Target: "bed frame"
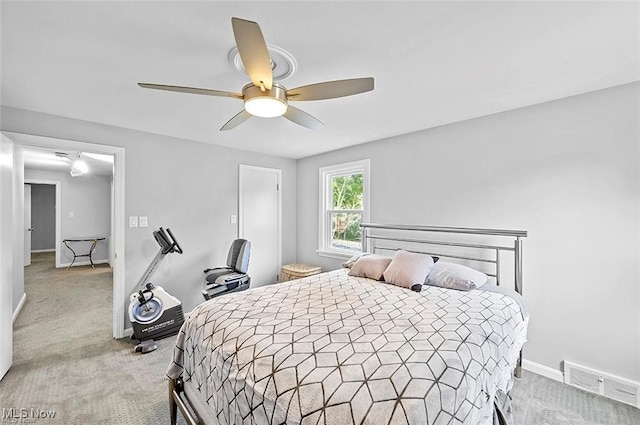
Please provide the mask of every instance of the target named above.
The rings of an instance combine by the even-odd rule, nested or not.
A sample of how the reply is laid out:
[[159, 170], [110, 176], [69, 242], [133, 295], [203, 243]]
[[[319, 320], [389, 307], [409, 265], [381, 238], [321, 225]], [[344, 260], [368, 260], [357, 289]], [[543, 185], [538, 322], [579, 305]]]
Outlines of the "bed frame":
[[[494, 271], [484, 271], [488, 275], [494, 277], [498, 286], [503, 280], [501, 257], [503, 252], [513, 252], [513, 270], [514, 274], [513, 285], [516, 292], [522, 295], [522, 238], [527, 237], [527, 231], [515, 230], [450, 227], [361, 223], [364, 252], [375, 253], [381, 251], [396, 251], [403, 244], [418, 247], [411, 249], [403, 248], [409, 251], [426, 254], [441, 258], [450, 259], [457, 262], [464, 261], [489, 265]], [[521, 350], [514, 374], [517, 378], [521, 378], [522, 358]], [[457, 235], [454, 241], [448, 241], [444, 238], [436, 238], [435, 234], [448, 234]], [[493, 242], [481, 243], [477, 240], [491, 238]], [[511, 242], [512, 246], [507, 246], [506, 242]], [[475, 238], [477, 241], [468, 241]]]
[[[484, 265], [493, 269], [484, 273], [495, 278], [497, 286], [502, 284], [504, 275], [501, 270], [504, 263], [501, 259], [503, 253], [513, 253], [513, 284], [516, 291], [522, 295], [522, 238], [527, 237], [527, 231], [517, 230], [402, 225], [361, 223], [362, 233], [363, 251], [373, 253], [384, 251], [395, 251], [401, 248], [408, 251], [422, 253], [459, 262], [470, 262]], [[204, 424], [185, 394], [182, 379], [169, 379], [169, 405], [171, 424], [175, 425], [177, 420], [178, 407], [189, 425]], [[521, 350], [515, 371], [515, 377], [521, 378], [522, 351]], [[447, 235], [451, 235], [451, 240], [447, 240]], [[485, 242], [488, 238], [492, 242]]]
[[[433, 256], [442, 257], [458, 261], [462, 260], [493, 265], [494, 271], [484, 272], [490, 276], [495, 277], [497, 286], [502, 282], [501, 263], [501, 253], [506, 252], [514, 252], [514, 289], [522, 295], [522, 238], [527, 237], [527, 231], [515, 230], [470, 228], [426, 226], [392, 225], [366, 223], [361, 225], [365, 251], [372, 253], [380, 251], [394, 251], [400, 248], [398, 243], [391, 246], [378, 246], [376, 241], [395, 242], [407, 244], [427, 245], [422, 249], [406, 249], [410, 251], [428, 254]], [[435, 233], [462, 235], [470, 235], [498, 237], [502, 240], [492, 243], [476, 243], [462, 240], [450, 241], [432, 238]], [[460, 250], [468, 248], [464, 254], [439, 251], [440, 247], [447, 247]], [[506, 239], [512, 240], [513, 245], [509, 246], [504, 245]], [[426, 232], [428, 239], [423, 237]], [[420, 236], [411, 237], [415, 234]]]

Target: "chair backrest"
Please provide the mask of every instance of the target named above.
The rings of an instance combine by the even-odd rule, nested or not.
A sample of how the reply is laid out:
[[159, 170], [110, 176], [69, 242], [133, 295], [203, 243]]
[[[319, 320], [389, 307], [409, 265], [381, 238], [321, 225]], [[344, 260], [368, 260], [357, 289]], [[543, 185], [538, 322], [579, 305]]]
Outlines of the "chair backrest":
[[247, 273], [249, 262], [250, 253], [251, 245], [250, 241], [243, 239], [236, 239], [232, 244], [229, 251], [227, 261], [227, 266], [233, 269], [237, 272], [242, 273]]

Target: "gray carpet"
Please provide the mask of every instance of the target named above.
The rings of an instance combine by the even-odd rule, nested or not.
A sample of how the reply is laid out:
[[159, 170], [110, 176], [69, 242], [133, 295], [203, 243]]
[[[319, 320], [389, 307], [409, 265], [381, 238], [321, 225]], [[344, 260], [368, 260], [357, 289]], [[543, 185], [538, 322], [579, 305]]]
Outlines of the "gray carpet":
[[[32, 265], [25, 268], [26, 303], [14, 326], [14, 358], [12, 367], [0, 384], [0, 409], [12, 409], [17, 416], [22, 408], [56, 412], [55, 419], [40, 419], [36, 422], [44, 425], [71, 424], [168, 424], [167, 387], [164, 374], [172, 355], [172, 337], [158, 341], [159, 349], [146, 355], [133, 353], [134, 344], [130, 339], [112, 340], [112, 274], [109, 266], [77, 267], [69, 269], [55, 269], [53, 254], [33, 254]], [[640, 424], [640, 410], [578, 390], [525, 371], [512, 392], [516, 422], [520, 425], [635, 425]], [[179, 414], [179, 424], [185, 423]]]
[[112, 339], [112, 270], [106, 265], [74, 267], [70, 269], [55, 269], [53, 253], [33, 254], [31, 265], [25, 268], [25, 289], [27, 300], [14, 325], [14, 352], [13, 365], [0, 384], [0, 408], [55, 410], [56, 418], [37, 421], [43, 425], [66, 424], [168, 424], [167, 384], [163, 377], [172, 352], [171, 338], [158, 341], [159, 349], [144, 355], [133, 353], [134, 342], [129, 339], [116, 340]]

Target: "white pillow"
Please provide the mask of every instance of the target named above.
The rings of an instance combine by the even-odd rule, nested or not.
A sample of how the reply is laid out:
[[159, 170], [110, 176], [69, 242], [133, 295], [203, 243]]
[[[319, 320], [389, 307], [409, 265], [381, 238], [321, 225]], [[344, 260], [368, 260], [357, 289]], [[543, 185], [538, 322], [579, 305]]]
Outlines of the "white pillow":
[[416, 291], [420, 291], [426, 278], [434, 264], [433, 258], [428, 255], [418, 253], [414, 253], [403, 250], [397, 250], [391, 262], [384, 272], [384, 280], [389, 283]]
[[351, 268], [348, 274], [349, 276], [360, 277], [364, 277], [376, 280], [381, 280], [385, 270], [391, 261], [391, 258], [375, 254], [369, 254], [371, 255], [362, 256], [358, 258]]
[[435, 286], [467, 291], [479, 288], [487, 282], [488, 276], [481, 272], [463, 265], [445, 262], [440, 260], [433, 266], [424, 284]]

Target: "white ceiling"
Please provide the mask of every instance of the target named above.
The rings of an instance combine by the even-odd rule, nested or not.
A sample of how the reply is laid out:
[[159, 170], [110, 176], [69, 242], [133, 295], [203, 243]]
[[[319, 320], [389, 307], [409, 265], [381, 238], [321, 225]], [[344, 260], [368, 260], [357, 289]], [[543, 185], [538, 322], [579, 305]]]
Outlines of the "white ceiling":
[[23, 145], [22, 147], [23, 151], [24, 165], [26, 169], [33, 169], [63, 172], [70, 172], [72, 163], [79, 158], [83, 160], [87, 165], [89, 170], [86, 175], [94, 175], [109, 176], [113, 174], [113, 156], [109, 155], [101, 155], [105, 158], [99, 159], [86, 155], [86, 153], [67, 149], [56, 149]]
[[[42, 3], [2, 1], [2, 101], [3, 105], [166, 135], [293, 158], [298, 158], [371, 141], [640, 80], [639, 2], [345, 2], [61, 2], [51, 1]], [[267, 119], [253, 118], [234, 130], [220, 133], [218, 129], [243, 107], [239, 100], [141, 89], [138, 81], [239, 91], [249, 80], [234, 69], [226, 57], [235, 44], [230, 23], [233, 16], [258, 21], [267, 42], [292, 52], [298, 63], [298, 73], [282, 82], [288, 88], [327, 80], [374, 76], [376, 87], [373, 92], [334, 100], [294, 103], [325, 123], [324, 129], [314, 131], [299, 127], [283, 118]]]

